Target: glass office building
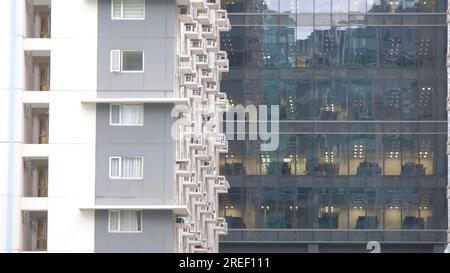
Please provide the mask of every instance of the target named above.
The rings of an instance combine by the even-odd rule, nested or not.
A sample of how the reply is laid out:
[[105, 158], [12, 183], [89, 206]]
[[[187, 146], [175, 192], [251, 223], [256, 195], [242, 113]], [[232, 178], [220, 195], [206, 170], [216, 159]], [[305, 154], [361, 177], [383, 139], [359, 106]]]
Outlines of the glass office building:
[[237, 0], [222, 1], [222, 7], [228, 11], [233, 30], [222, 35], [221, 48], [227, 51], [230, 61], [230, 72], [223, 77], [222, 85], [233, 105], [280, 105], [280, 141], [278, 149], [272, 152], [261, 152], [259, 141], [230, 141], [230, 152], [221, 159], [221, 172], [226, 175], [231, 187], [229, 194], [222, 197], [220, 212], [228, 221], [229, 235], [222, 238], [221, 251], [269, 251], [322, 252], [348, 251], [365, 252], [368, 241], [380, 241], [382, 252], [395, 251], [441, 252], [447, 241], [447, 108], [447, 70], [446, 65], [447, 41], [446, 0]]

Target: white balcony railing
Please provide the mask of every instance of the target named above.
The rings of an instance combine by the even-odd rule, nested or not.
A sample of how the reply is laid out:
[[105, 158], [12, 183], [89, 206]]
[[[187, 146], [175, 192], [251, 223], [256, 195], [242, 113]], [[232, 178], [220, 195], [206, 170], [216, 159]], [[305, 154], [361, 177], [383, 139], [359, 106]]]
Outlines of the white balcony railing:
[[207, 39], [206, 42], [206, 48], [207, 52], [218, 52], [219, 50], [219, 48], [217, 43], [215, 39]]
[[190, 166], [188, 163], [182, 162], [178, 162], [176, 165], [177, 169], [176, 174], [179, 176], [189, 176], [191, 175]]
[[195, 39], [199, 38], [199, 34], [198, 29], [196, 24], [185, 24], [184, 33], [187, 38]]
[[191, 39], [189, 45], [190, 45], [190, 49], [191, 53], [196, 54], [200, 54], [204, 52], [203, 44], [203, 40], [199, 39]]

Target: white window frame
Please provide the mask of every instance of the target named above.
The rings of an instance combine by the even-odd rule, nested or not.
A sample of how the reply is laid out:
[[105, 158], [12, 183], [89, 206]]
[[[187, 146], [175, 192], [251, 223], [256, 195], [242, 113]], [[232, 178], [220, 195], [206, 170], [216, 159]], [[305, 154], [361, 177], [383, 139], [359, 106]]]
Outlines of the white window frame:
[[[109, 178], [112, 179], [121, 179], [121, 165], [122, 161], [121, 163], [122, 158], [118, 156], [113, 156], [109, 157]], [[112, 161], [113, 159], [117, 159], [119, 160], [118, 175], [119, 176], [111, 176], [111, 171]]]
[[114, 20], [145, 20], [146, 15], [145, 11], [146, 7], [146, 3], [145, 5], [146, 0], [143, 0], [143, 17], [141, 18], [124, 18], [123, 15], [124, 3], [123, 5], [124, 0], [120, 0], [121, 12], [120, 17], [117, 17], [119, 18], [114, 17], [114, 0], [111, 0], [111, 19]]
[[[115, 73], [144, 73], [145, 69], [145, 54], [144, 50], [137, 49], [127, 50], [129, 49], [123, 50], [117, 49], [113, 49], [111, 50], [110, 51], [110, 72]], [[129, 70], [123, 70], [123, 52], [142, 52], [142, 70], [133, 70], [135, 71]], [[119, 52], [119, 56], [120, 66], [119, 70], [113, 70], [112, 63], [113, 65], [113, 52], [117, 52], [118, 51]]]
[[[128, 127], [140, 127], [144, 126], [144, 104], [141, 104], [137, 103], [135, 104], [110, 104], [110, 126], [116, 126], [121, 127], [119, 126]], [[143, 108], [142, 115], [143, 113], [142, 119], [142, 123], [138, 124], [124, 124], [123, 125], [121, 116], [122, 112], [122, 105], [139, 105]], [[118, 106], [120, 107], [119, 112], [119, 123], [113, 123], [112, 120], [112, 107], [114, 106]]]
[[[108, 213], [108, 232], [111, 233], [142, 233], [143, 231], [143, 210], [109, 210]], [[140, 219], [141, 217], [140, 226], [140, 230], [138, 231], [121, 231], [120, 228], [120, 215], [121, 211], [133, 211], [140, 212]], [[118, 230], [111, 230], [111, 213], [113, 213], [114, 212], [118, 212]]]
[[[109, 159], [109, 173], [108, 175], [110, 180], [143, 180], [144, 164], [144, 157], [142, 156], [110, 156]], [[122, 177], [122, 159], [125, 158], [140, 158], [141, 160], [141, 172], [139, 177]], [[113, 178], [111, 175], [111, 165], [112, 159], [116, 159], [118, 158], [119, 160], [119, 176], [117, 177], [114, 176]]]

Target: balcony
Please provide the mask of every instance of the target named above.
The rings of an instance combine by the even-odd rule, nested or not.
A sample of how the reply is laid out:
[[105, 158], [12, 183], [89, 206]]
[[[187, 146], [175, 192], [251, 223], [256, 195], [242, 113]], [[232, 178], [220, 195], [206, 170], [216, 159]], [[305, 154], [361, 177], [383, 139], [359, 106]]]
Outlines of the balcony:
[[188, 194], [191, 198], [202, 197], [206, 196], [206, 193], [202, 191], [197, 188], [193, 191], [189, 191]]
[[193, 7], [198, 8], [204, 8], [205, 6], [205, 0], [192, 0], [190, 1]]
[[178, 68], [181, 73], [192, 73], [194, 72], [191, 59], [190, 56], [180, 56], [179, 54], [178, 59]]
[[229, 183], [228, 182], [225, 177], [226, 176], [218, 176], [214, 183], [214, 188], [217, 193], [227, 193], [230, 187]]
[[210, 16], [207, 8], [203, 9], [197, 9], [197, 19], [199, 23], [203, 25], [207, 25], [211, 24]]
[[27, 197], [48, 197], [48, 159], [29, 159], [25, 158], [24, 161], [24, 170], [23, 189], [22, 196]]
[[205, 179], [214, 180], [218, 178], [217, 171], [213, 168], [209, 169], [204, 172], [204, 177]]
[[218, 10], [216, 14], [216, 20], [219, 32], [220, 31], [229, 31], [231, 27], [230, 26], [230, 22], [227, 15], [227, 11], [225, 10]]
[[193, 251], [195, 253], [209, 253], [209, 250], [206, 248], [202, 246], [194, 246]]
[[197, 89], [192, 89], [191, 92], [191, 97], [195, 99], [199, 99], [202, 98], [202, 88], [195, 88]]
[[[179, 163], [188, 162], [190, 161], [189, 156], [189, 154], [185, 151], [184, 151], [183, 147], [180, 147], [176, 154], [176, 162], [181, 162]], [[180, 145], [178, 146], [182, 146], [181, 143], [179, 143]]]
[[189, 228], [190, 226], [188, 222], [188, 219], [185, 217], [177, 217], [175, 222], [176, 222], [175, 224], [176, 228]]
[[203, 38], [207, 38], [211, 39], [215, 38], [215, 36], [214, 29], [212, 25], [202, 25], [201, 32]]
[[196, 55], [196, 67], [201, 69], [205, 69], [209, 68], [208, 59], [208, 55], [204, 54], [200, 54], [202, 55]]
[[21, 246], [22, 251], [47, 251], [47, 212], [39, 211], [35, 211], [29, 212], [24, 210], [22, 213], [23, 220], [22, 231], [23, 236], [22, 247]]
[[183, 84], [185, 87], [193, 89], [198, 87], [197, 79], [196, 77], [196, 73], [188, 73], [190, 74], [185, 74], [183, 77]]
[[227, 223], [224, 218], [218, 218], [216, 223], [214, 227], [214, 230], [220, 235], [226, 235], [227, 233], [228, 227]]
[[220, 92], [215, 96], [217, 96], [217, 100], [220, 101], [228, 102], [227, 98], [227, 94], [224, 92]]
[[217, 146], [219, 148], [226, 148], [228, 147], [228, 143], [224, 134], [220, 134], [216, 137], [215, 142], [215, 146]]
[[219, 50], [218, 44], [217, 43], [215, 39], [207, 39], [206, 42], [206, 51], [209, 52], [218, 52]]
[[[45, 169], [45, 166], [41, 166], [44, 162], [48, 162], [48, 157], [49, 149], [48, 151], [49, 135], [49, 110], [48, 105], [44, 107], [40, 107], [40, 105], [32, 104], [24, 104], [24, 145], [22, 145], [22, 155], [31, 172], [35, 163], [36, 169], [39, 166]], [[29, 177], [24, 179], [32, 182], [29, 183], [36, 183], [39, 176], [37, 175], [46, 175], [41, 168], [41, 174], [34, 173], [35, 177]], [[26, 187], [25, 192], [29, 197], [33, 196], [37, 196], [36, 189], [27, 189]], [[45, 195], [42, 190], [41, 188], [41, 194]], [[38, 92], [30, 92], [33, 93], [40, 93]], [[33, 173], [29, 174], [33, 176]]]
[[217, 219], [214, 214], [208, 214], [204, 215], [204, 219], [203, 217], [204, 222], [209, 223], [216, 223]]
[[189, 239], [187, 243], [189, 244], [187, 245], [195, 245], [202, 246], [203, 244], [203, 242], [201, 240], [197, 239]]
[[49, 111], [48, 107], [46, 108], [35, 108], [26, 104], [25, 111], [25, 127], [24, 125], [25, 130], [24, 135], [25, 139], [24, 140], [25, 144], [49, 144]]
[[218, 92], [217, 86], [216, 83], [211, 82], [207, 82], [205, 88], [205, 92], [209, 94], [217, 94]]
[[193, 188], [197, 187], [197, 183], [194, 181], [192, 177], [186, 176], [184, 177], [183, 177], [181, 181], [182, 181], [182, 186], [185, 188]]
[[208, 153], [206, 149], [203, 149], [199, 150], [195, 150], [194, 157], [198, 160], [208, 160], [210, 159], [210, 155], [208, 155]]
[[222, 92], [218, 92], [215, 94], [217, 98], [215, 103], [219, 112], [222, 111], [227, 111], [230, 105], [230, 104], [227, 98], [226, 93]]
[[212, 163], [209, 161], [203, 161], [202, 163], [201, 161], [200, 168], [204, 169], [208, 169], [212, 170], [214, 168]]
[[50, 91], [50, 58], [49, 53], [44, 53], [37, 51], [33, 51], [29, 52], [25, 52], [25, 90], [30, 91]]
[[186, 38], [193, 39], [197, 39], [200, 37], [197, 25], [198, 24], [195, 23], [191, 24], [185, 24], [184, 29], [184, 34]]
[[200, 54], [204, 53], [203, 42], [203, 40], [199, 39], [192, 39], [194, 40], [190, 40], [189, 47], [189, 51], [190, 49], [191, 54]]
[[217, 10], [216, 13], [216, 20], [218, 24], [222, 24], [226, 23], [227, 18], [228, 20], [227, 11], [225, 10]]
[[195, 237], [195, 234], [189, 230], [191, 229], [189, 228], [183, 228], [183, 230], [181, 234], [182, 237], [192, 238]]
[[206, 4], [209, 9], [216, 9], [220, 8], [220, 5], [219, 0], [206, 0]]
[[228, 58], [227, 57], [227, 53], [225, 51], [221, 51], [217, 53], [216, 58], [216, 65], [219, 66], [228, 66], [229, 64]]
[[26, 38], [45, 39], [49, 39], [51, 36], [50, 30], [51, 30], [51, 0], [29, 0], [26, 7], [25, 30], [25, 34]]
[[229, 72], [229, 61], [227, 57], [226, 52], [221, 52], [223, 51], [219, 52], [216, 59], [216, 63], [218, 70], [218, 71], [223, 72]]
[[191, 138], [189, 143], [189, 147], [192, 149], [204, 149], [205, 145], [204, 145], [202, 140], [201, 137], [195, 138], [196, 137], [192, 138]]
[[202, 82], [214, 82], [215, 80], [214, 74], [212, 69], [202, 69], [201, 72], [201, 78]]
[[50, 38], [51, 2], [50, 0], [29, 0], [26, 6], [26, 12], [24, 29], [25, 33], [24, 41], [25, 59], [26, 64], [25, 71], [26, 83], [25, 90], [32, 90], [49, 91], [49, 64], [51, 45]]
[[210, 209], [211, 207], [209, 203], [206, 207], [201, 207], [199, 211], [200, 214], [203, 215], [201, 214], [206, 215], [214, 215], [215, 213], [214, 211]]
[[193, 17], [192, 14], [192, 9], [188, 6], [181, 6], [179, 7], [178, 8], [178, 15], [177, 15], [179, 20], [184, 23], [194, 23]]
[[191, 176], [190, 165], [188, 163], [182, 162], [177, 162], [176, 165], [176, 175], [180, 177]]
[[199, 207], [207, 207], [208, 205], [208, 203], [201, 199], [203, 198], [199, 197], [196, 197], [193, 201], [194, 206]]

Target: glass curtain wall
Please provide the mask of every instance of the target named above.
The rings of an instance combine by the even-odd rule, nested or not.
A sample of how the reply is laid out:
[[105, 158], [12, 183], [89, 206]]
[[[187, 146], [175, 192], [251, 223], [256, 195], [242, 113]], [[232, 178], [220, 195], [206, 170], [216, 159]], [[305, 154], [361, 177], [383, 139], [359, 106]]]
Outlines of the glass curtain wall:
[[447, 25], [446, 20], [447, 0], [426, 1], [410, 0], [397, 1], [377, 0], [268, 0], [222, 1], [223, 8], [228, 10], [233, 30], [222, 35], [222, 49], [227, 51], [230, 59], [230, 72], [224, 75], [222, 87], [234, 105], [280, 105], [280, 142], [277, 150], [270, 152], [261, 151], [259, 141], [230, 141], [229, 153], [221, 158], [221, 171], [231, 183], [230, 193], [221, 197], [220, 214], [228, 219], [230, 228], [266, 229], [356, 229], [406, 230], [447, 229], [446, 198], [447, 170], [446, 144], [447, 140], [447, 79], [446, 65]]

